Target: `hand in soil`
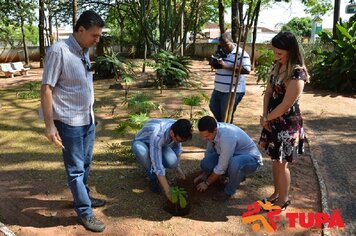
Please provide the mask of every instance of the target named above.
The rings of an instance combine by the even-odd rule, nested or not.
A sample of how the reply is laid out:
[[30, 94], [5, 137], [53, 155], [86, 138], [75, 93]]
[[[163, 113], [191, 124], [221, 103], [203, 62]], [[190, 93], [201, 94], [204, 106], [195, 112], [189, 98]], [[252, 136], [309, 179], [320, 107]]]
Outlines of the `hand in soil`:
[[178, 169], [176, 169], [181, 178], [181, 179], [186, 180], [186, 177], [183, 171], [179, 165], [177, 168]]
[[198, 183], [206, 180], [207, 176], [205, 173], [201, 173], [198, 177], [194, 178], [194, 184], [197, 184]]
[[208, 184], [207, 186], [206, 182], [202, 182], [197, 185], [197, 189], [199, 192], [203, 192], [207, 190], [208, 188]]

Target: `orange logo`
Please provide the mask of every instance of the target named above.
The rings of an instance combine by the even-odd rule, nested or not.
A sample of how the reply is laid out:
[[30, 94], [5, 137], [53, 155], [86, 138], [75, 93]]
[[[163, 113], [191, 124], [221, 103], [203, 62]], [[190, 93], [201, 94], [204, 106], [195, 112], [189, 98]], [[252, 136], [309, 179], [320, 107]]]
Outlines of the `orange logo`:
[[[262, 225], [267, 232], [274, 232], [276, 229], [276, 221], [280, 219], [281, 208], [279, 206], [275, 206], [273, 205], [269, 202], [263, 203], [263, 202], [259, 200], [259, 201], [255, 202], [247, 207], [247, 212], [243, 213], [242, 218], [242, 222], [245, 224], [253, 223], [252, 226], [252, 230], [256, 232], [260, 230], [260, 226], [262, 223]], [[261, 209], [261, 206], [263, 210], [268, 211], [267, 215], [267, 219], [262, 215], [256, 213], [260, 213]]]

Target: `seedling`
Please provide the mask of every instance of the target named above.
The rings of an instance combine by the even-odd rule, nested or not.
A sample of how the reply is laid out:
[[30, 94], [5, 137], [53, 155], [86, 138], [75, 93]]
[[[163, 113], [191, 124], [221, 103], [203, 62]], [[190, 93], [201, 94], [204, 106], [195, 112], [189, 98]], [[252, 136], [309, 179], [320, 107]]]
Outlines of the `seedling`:
[[173, 204], [175, 204], [179, 203], [179, 205], [181, 208], [185, 208], [187, 205], [187, 192], [183, 189], [185, 188], [181, 188], [178, 186], [173, 186], [175, 187], [170, 187], [169, 191], [171, 195], [171, 199]]

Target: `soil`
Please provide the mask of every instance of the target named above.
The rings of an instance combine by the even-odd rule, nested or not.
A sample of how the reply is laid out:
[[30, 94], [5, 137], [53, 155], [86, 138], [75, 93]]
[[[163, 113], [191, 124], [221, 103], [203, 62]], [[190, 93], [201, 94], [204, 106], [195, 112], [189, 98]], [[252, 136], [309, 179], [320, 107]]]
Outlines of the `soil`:
[[[199, 163], [204, 154], [204, 144], [195, 132], [192, 140], [184, 144], [184, 152], [181, 157], [181, 165], [188, 178], [182, 183], [173, 171], [168, 171], [167, 176], [171, 182], [179, 185], [187, 189], [191, 212], [184, 216], [173, 216], [164, 210], [165, 198], [162, 194], [158, 195], [150, 192], [148, 184], [141, 169], [131, 160], [126, 159], [114, 152], [110, 152], [110, 147], [117, 147], [131, 140], [133, 134], [113, 137], [111, 131], [124, 115], [120, 114], [122, 109], [105, 105], [97, 107], [98, 127], [93, 166], [90, 178], [90, 184], [93, 196], [107, 199], [107, 206], [94, 209], [96, 216], [104, 221], [108, 227], [101, 235], [267, 235], [265, 230], [254, 232], [251, 224], [244, 224], [241, 217], [250, 204], [271, 194], [273, 190], [270, 159], [264, 155], [264, 167], [241, 184], [240, 188], [234, 196], [226, 202], [215, 202], [210, 198], [214, 193], [222, 190], [220, 185], [211, 186], [205, 193], [196, 192], [192, 181], [199, 171]], [[0, 221], [18, 235], [32, 236], [37, 235], [95, 235], [83, 228], [78, 222], [71, 206], [72, 202], [70, 192], [67, 186], [59, 151], [51, 152], [50, 148], [46, 157], [36, 157], [36, 153], [22, 153], [16, 156], [17, 160], [11, 160], [14, 156], [13, 151], [2, 149], [0, 153]], [[295, 164], [290, 165], [292, 180], [290, 194], [292, 203], [277, 221], [277, 231], [272, 235], [321, 235], [321, 230], [314, 228], [303, 228], [297, 224], [295, 228], [289, 227], [286, 212], [308, 213], [321, 211], [320, 192], [316, 174], [311, 161], [312, 149], [321, 142], [310, 135], [311, 146], [306, 145], [305, 154], [300, 157]], [[258, 123], [262, 108], [262, 89], [251, 75], [247, 80], [247, 92], [236, 112], [234, 122], [241, 127], [257, 142], [261, 129]], [[159, 102], [166, 105], [166, 109], [177, 110], [181, 105], [180, 97], [198, 91], [210, 95], [213, 85], [214, 72], [211, 71], [207, 61], [193, 61], [192, 76], [195, 80], [195, 84], [200, 86], [199, 91], [195, 88], [176, 90], [164, 90], [161, 96], [158, 91], [150, 90]], [[307, 123], [307, 135], [313, 132], [312, 128], [319, 127], [314, 118], [321, 115], [320, 102], [315, 96], [329, 96], [319, 91], [317, 95], [310, 89], [302, 97], [301, 106], [305, 114], [305, 119], [312, 121]], [[95, 81], [97, 103], [118, 104], [124, 92], [120, 90], [113, 99], [108, 97], [107, 92], [111, 81]], [[40, 139], [39, 145], [45, 145], [46, 141], [41, 135], [42, 131], [40, 127], [33, 135], [33, 139]], [[8, 113], [5, 108], [11, 103], [1, 100], [0, 114], [3, 118]], [[28, 80], [40, 81], [41, 70], [33, 71]], [[17, 85], [13, 81], [9, 85], [0, 77], [0, 86], [7, 89]], [[323, 104], [324, 110], [331, 104], [334, 113], [338, 113], [332, 100]], [[37, 122], [36, 112], [30, 115], [29, 122]], [[37, 162], [29, 168], [27, 162], [32, 159]], [[0, 138], [1, 145], [8, 145], [6, 140]], [[352, 135], [347, 142], [355, 143]], [[340, 104], [346, 97], [338, 97]], [[336, 133], [333, 141], [338, 142]], [[208, 109], [206, 103], [201, 107]], [[353, 178], [356, 174], [348, 172]], [[354, 111], [349, 117], [355, 116]], [[13, 127], [15, 133], [19, 131]], [[105, 152], [99, 151], [106, 148]]]

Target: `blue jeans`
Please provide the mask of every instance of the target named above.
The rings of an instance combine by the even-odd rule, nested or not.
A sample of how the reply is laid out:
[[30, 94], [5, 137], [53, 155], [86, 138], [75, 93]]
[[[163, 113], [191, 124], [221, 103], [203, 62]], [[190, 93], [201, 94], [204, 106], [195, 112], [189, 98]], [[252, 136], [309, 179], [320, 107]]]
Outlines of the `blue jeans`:
[[65, 149], [63, 151], [63, 158], [67, 176], [67, 180], [74, 200], [74, 208], [79, 217], [84, 217], [91, 216], [92, 214], [91, 202], [89, 193], [89, 189], [87, 185], [92, 159], [93, 149], [95, 137], [95, 126], [92, 122], [90, 125], [80, 126], [71, 126], [56, 120], [55, 123]]
[[[218, 90], [213, 90], [210, 101], [209, 107], [215, 118], [218, 122], [224, 122], [225, 115], [226, 109], [226, 105], [228, 101], [228, 99], [229, 93], [225, 93], [217, 91]], [[233, 112], [232, 116], [231, 123], [233, 122], [233, 117], [236, 110], [237, 106], [242, 99], [245, 94], [244, 92], [240, 93], [238, 93], [240, 92], [236, 93], [235, 103], [233, 108]]]
[[[149, 144], [139, 141], [133, 141], [132, 145], [132, 149], [135, 156], [138, 162], [144, 169], [150, 181], [155, 181], [156, 179], [156, 175], [152, 170], [152, 165], [150, 155]], [[162, 148], [162, 163], [165, 168], [177, 168], [179, 163], [179, 162], [178, 158], [176, 154], [170, 147], [166, 146]]]
[[[248, 175], [252, 174], [257, 170], [260, 165], [254, 157], [248, 154], [238, 155], [232, 156], [229, 163], [228, 168], [225, 174], [229, 177], [229, 182], [225, 185], [224, 191], [227, 195], [231, 195], [235, 194], [236, 190], [239, 188], [241, 180]], [[216, 152], [205, 153], [205, 156], [201, 162], [201, 169], [206, 172], [212, 173], [214, 168], [218, 163], [219, 156]]]

